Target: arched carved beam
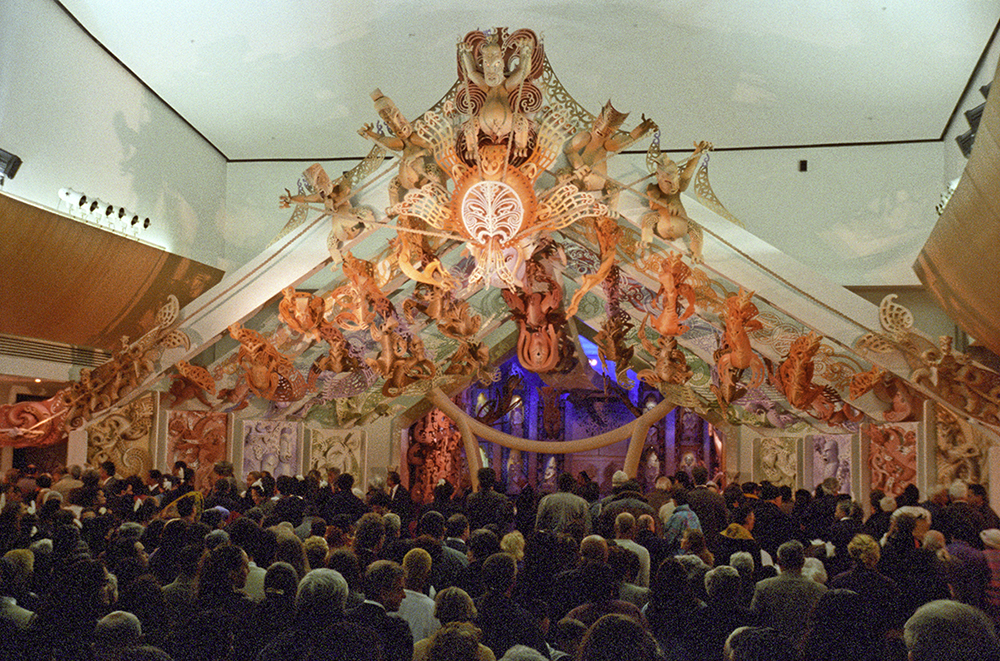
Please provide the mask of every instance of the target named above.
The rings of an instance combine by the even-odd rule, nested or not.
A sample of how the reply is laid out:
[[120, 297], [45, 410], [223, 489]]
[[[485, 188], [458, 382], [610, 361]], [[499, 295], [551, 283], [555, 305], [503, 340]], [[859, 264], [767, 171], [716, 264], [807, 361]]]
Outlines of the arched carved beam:
[[501, 432], [474, 419], [452, 402], [448, 396], [435, 386], [428, 392], [427, 399], [455, 421], [462, 434], [474, 489], [478, 489], [477, 471], [479, 467], [479, 450], [476, 436], [508, 448], [521, 451], [552, 454], [573, 453], [601, 448], [631, 438], [624, 469], [631, 478], [636, 476], [643, 446], [648, 428], [664, 417], [677, 406], [668, 400], [662, 401], [635, 420], [618, 428], [593, 437], [568, 441], [539, 441], [520, 438]]

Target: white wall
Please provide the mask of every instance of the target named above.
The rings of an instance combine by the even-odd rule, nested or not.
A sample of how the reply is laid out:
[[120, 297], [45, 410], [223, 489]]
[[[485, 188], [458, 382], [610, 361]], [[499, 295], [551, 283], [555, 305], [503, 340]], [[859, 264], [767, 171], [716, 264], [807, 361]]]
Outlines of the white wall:
[[15, 178], [7, 180], [2, 190], [50, 208], [59, 208], [58, 189], [68, 187], [150, 217], [151, 226], [141, 237], [170, 251], [226, 270], [236, 265], [230, 257], [225, 232], [218, 231], [223, 215], [226, 183], [224, 158], [102, 49], [51, 0], [4, 0], [0, 5], [0, 148], [18, 155], [24, 162]]

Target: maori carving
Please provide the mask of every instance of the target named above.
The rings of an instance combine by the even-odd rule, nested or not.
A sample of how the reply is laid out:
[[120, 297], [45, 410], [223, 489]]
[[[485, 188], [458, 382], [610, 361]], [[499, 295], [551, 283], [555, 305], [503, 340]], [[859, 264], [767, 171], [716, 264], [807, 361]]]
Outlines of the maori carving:
[[107, 362], [93, 369], [87, 368], [81, 369], [79, 380], [72, 383], [48, 400], [0, 406], [0, 418], [7, 431], [0, 439], [0, 445], [11, 445], [15, 447], [38, 447], [57, 443], [64, 439], [69, 430], [78, 428], [97, 414], [107, 410], [137, 388], [154, 369], [154, 362], [158, 360], [165, 349], [180, 346], [188, 349], [190, 345], [187, 335], [175, 329], [179, 314], [179, 301], [172, 294], [154, 317], [154, 326], [139, 339], [131, 343], [124, 336], [119, 348]]
[[870, 442], [869, 465], [871, 473], [871, 489], [880, 489], [888, 495], [899, 496], [907, 485], [913, 483], [916, 476], [916, 427], [912, 424], [904, 425], [862, 425], [863, 437]]
[[661, 335], [656, 345], [648, 340], [645, 333], [645, 322], [639, 327], [638, 336], [644, 349], [656, 359], [653, 369], [645, 369], [636, 373], [639, 379], [655, 386], [662, 384], [684, 384], [693, 376], [693, 372], [688, 366], [685, 355], [682, 350], [678, 347], [676, 337]]
[[149, 451], [153, 411], [153, 395], [147, 395], [132, 402], [127, 406], [110, 414], [100, 421], [88, 428], [87, 463], [95, 467], [105, 461], [112, 461], [122, 476], [138, 474], [142, 475], [152, 467], [152, 458]]
[[281, 233], [286, 233], [304, 220], [304, 209], [311, 204], [321, 204], [325, 213], [331, 216], [331, 230], [328, 236], [327, 244], [335, 263], [341, 260], [340, 250], [346, 242], [358, 236], [365, 229], [365, 221], [375, 220], [368, 209], [350, 207], [350, 198], [356, 185], [378, 167], [384, 158], [385, 152], [377, 144], [362, 162], [333, 182], [320, 164], [314, 164], [302, 173], [307, 183], [299, 194], [293, 196], [287, 188], [285, 195], [280, 196], [279, 208], [288, 208], [294, 204], [296, 208], [292, 218]]
[[524, 368], [537, 373], [548, 373], [566, 366], [573, 356], [573, 346], [565, 334], [566, 317], [562, 310], [562, 286], [546, 264], [551, 261], [550, 254], [557, 251], [551, 242], [539, 250], [525, 266], [525, 288], [521, 291], [503, 290], [502, 295], [519, 326], [518, 359]]
[[688, 187], [697, 169], [701, 154], [711, 150], [714, 146], [704, 141], [695, 143], [695, 149], [682, 170], [668, 157], [659, 151], [658, 137], [651, 146], [647, 156], [647, 166], [656, 178], [656, 183], [647, 185], [646, 194], [651, 211], [644, 215], [640, 220], [642, 231], [642, 243], [650, 244], [654, 234], [662, 239], [670, 241], [687, 236], [689, 241], [693, 260], [696, 264], [703, 262], [702, 251], [703, 240], [701, 228], [688, 217], [680, 196]]
[[801, 410], [808, 410], [823, 391], [822, 387], [813, 383], [814, 367], [813, 360], [821, 344], [822, 336], [811, 332], [807, 335], [797, 338], [792, 344], [787, 355], [771, 375], [772, 384], [781, 392], [792, 406]]
[[[599, 331], [594, 337], [594, 341], [598, 348], [598, 356], [602, 366], [602, 372], [607, 376], [609, 360], [615, 362], [616, 372], [616, 380], [621, 388], [631, 388], [632, 384], [626, 376], [634, 354], [634, 349], [626, 340], [633, 327], [631, 316], [620, 307], [624, 298], [620, 285], [622, 280], [621, 271], [616, 265], [612, 265], [603, 283], [607, 304], [607, 316]], [[608, 383], [606, 378], [605, 385], [607, 390]]]
[[905, 358], [912, 370], [910, 381], [930, 391], [952, 406], [989, 425], [1000, 426], [1000, 375], [975, 362], [966, 355], [953, 349], [951, 337], [941, 336], [936, 347], [913, 330], [913, 317], [907, 308], [895, 302], [896, 295], [888, 295], [882, 300], [879, 310], [879, 318], [883, 329], [881, 333], [868, 333], [857, 341], [858, 348], [880, 353], [898, 352]]
[[216, 462], [225, 458], [227, 446], [228, 419], [226, 414], [213, 412], [168, 411], [166, 464], [171, 467], [175, 461], [185, 461], [195, 474], [194, 487], [203, 490], [213, 487], [213, 467]]
[[541, 91], [534, 82], [541, 75], [544, 64], [544, 50], [533, 31], [522, 29], [508, 35], [505, 28], [497, 28], [487, 34], [479, 31], [469, 32], [458, 46], [459, 89], [455, 101], [456, 109], [471, 116], [462, 126], [459, 150], [470, 165], [478, 163], [483, 146], [503, 145], [514, 165], [526, 159], [535, 133], [535, 124], [531, 116], [541, 108]]
[[381, 90], [375, 89], [371, 94], [375, 109], [391, 132], [393, 136], [384, 136], [374, 131], [371, 124], [365, 124], [358, 132], [361, 136], [372, 140], [386, 149], [399, 153], [400, 159], [399, 172], [389, 187], [390, 204], [397, 204], [408, 190], [417, 189], [428, 183], [433, 182], [443, 185], [447, 176], [434, 160], [433, 145], [414, 131], [413, 127], [390, 98], [382, 94]]
[[4, 429], [4, 433], [0, 434], [0, 446], [10, 446], [15, 448], [30, 447], [42, 447], [56, 444], [66, 439], [65, 423], [68, 410], [63, 395], [65, 390], [46, 400], [34, 402], [27, 401], [9, 405], [0, 405], [0, 424]]
[[457, 485], [460, 481], [462, 466], [462, 438], [457, 426], [439, 409], [434, 408], [412, 426], [406, 457], [410, 467], [411, 483], [411, 494], [415, 502], [423, 503], [430, 502], [434, 487], [443, 479]]
[[448, 375], [471, 376], [481, 383], [491, 383], [499, 378], [498, 371], [489, 369], [489, 348], [475, 339], [479, 332], [482, 324], [482, 318], [473, 312], [468, 302], [456, 299], [453, 292], [439, 287], [429, 287], [421, 283], [414, 289], [414, 297], [405, 301], [403, 305], [403, 312], [408, 321], [413, 322], [415, 311], [419, 311], [437, 322], [437, 328], [443, 335], [459, 341], [459, 345], [444, 373]]
[[935, 392], [953, 406], [983, 421], [995, 426], [1000, 425], [1000, 375], [974, 363], [966, 355], [952, 350], [952, 338], [943, 335], [939, 340], [939, 348], [927, 350], [921, 353], [919, 358], [922, 365], [910, 376], [915, 382]]
[[395, 319], [390, 319], [382, 330], [371, 329], [373, 338], [379, 343], [380, 349], [377, 359], [367, 359], [367, 364], [386, 380], [381, 390], [385, 397], [395, 397], [412, 384], [420, 380], [428, 380], [436, 374], [435, 364], [425, 356], [423, 343], [418, 336], [405, 337], [396, 330], [398, 323]]
[[981, 483], [988, 475], [987, 457], [988, 443], [978, 429], [965, 423], [945, 407], [940, 405], [935, 405], [935, 410], [937, 437], [936, 453], [937, 461], [937, 485], [949, 486], [956, 480], [963, 480], [968, 483]]
[[[663, 262], [658, 277], [660, 287], [654, 299], [662, 306], [662, 312], [653, 320], [653, 326], [661, 335], [676, 336], [684, 334], [690, 328], [680, 323], [694, 315], [696, 295], [694, 288], [687, 282], [692, 270], [682, 260], [680, 254], [672, 253]], [[680, 309], [683, 301], [687, 301], [682, 313]]]
[[169, 405], [172, 408], [176, 408], [195, 397], [200, 403], [209, 408], [213, 406], [205, 396], [206, 392], [214, 396], [216, 389], [215, 381], [207, 369], [201, 366], [191, 364], [186, 361], [180, 360], [175, 366], [179, 374], [171, 375], [172, 382], [169, 390], [172, 400]]
[[622, 235], [623, 231], [616, 221], [606, 215], [595, 220], [596, 229], [601, 252], [601, 265], [595, 273], [583, 276], [583, 281], [571, 300], [570, 306], [566, 309], [566, 317], [574, 316], [584, 295], [593, 288], [605, 280], [614, 265], [617, 249], [617, 244]]
[[757, 317], [758, 311], [752, 300], [754, 292], [745, 290], [741, 287], [738, 293], [730, 294], [725, 301], [724, 331], [719, 349], [714, 353], [718, 383], [713, 383], [711, 388], [723, 410], [727, 409], [729, 404], [743, 396], [746, 392], [740, 381], [745, 370], [750, 368], [753, 374], [748, 388], [756, 388], [763, 382], [765, 371], [763, 361], [753, 352], [748, 334], [763, 327]]
[[655, 131], [657, 127], [655, 123], [643, 115], [640, 124], [628, 133], [619, 131], [629, 113], [621, 113], [613, 108], [609, 99], [589, 129], [580, 131], [565, 144], [564, 151], [572, 171], [569, 175], [564, 175], [562, 180], [574, 183], [580, 190], [603, 193], [606, 202], [613, 210], [617, 204], [618, 186], [609, 183], [607, 172], [607, 161], [610, 156], [628, 147], [651, 130]]
[[239, 322], [229, 326], [230, 336], [241, 344], [236, 360], [244, 371], [248, 387], [256, 395], [269, 401], [278, 402], [289, 402], [298, 400], [304, 396], [307, 385], [305, 380], [295, 368], [291, 361], [275, 349], [273, 345], [259, 333], [251, 329], [244, 328]]

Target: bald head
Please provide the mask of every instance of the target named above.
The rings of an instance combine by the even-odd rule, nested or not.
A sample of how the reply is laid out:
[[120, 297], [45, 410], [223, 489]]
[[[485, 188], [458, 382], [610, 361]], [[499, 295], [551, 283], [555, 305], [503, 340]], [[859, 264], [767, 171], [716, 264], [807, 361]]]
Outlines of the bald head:
[[599, 535], [591, 535], [584, 538], [581, 543], [580, 550], [581, 559], [606, 562], [608, 557], [608, 550], [607, 541]]

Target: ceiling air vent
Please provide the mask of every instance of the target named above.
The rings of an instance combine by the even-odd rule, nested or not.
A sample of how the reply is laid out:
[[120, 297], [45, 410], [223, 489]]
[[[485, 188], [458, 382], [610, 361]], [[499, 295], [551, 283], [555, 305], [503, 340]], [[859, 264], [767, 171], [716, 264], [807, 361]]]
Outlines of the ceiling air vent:
[[4, 355], [50, 362], [63, 363], [92, 368], [100, 365], [111, 359], [111, 354], [103, 351], [19, 337], [4, 335], [0, 335], [0, 355]]

